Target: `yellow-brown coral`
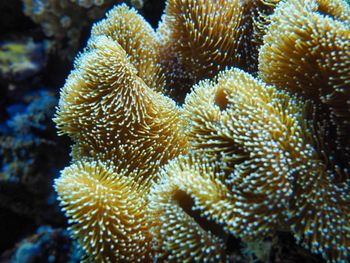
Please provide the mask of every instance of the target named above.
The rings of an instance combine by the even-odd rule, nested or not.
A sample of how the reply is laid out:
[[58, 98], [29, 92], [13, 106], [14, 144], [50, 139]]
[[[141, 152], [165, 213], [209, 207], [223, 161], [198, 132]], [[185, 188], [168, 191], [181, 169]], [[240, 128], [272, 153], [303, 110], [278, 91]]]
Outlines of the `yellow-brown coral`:
[[213, 81], [204, 81], [195, 86], [193, 92], [186, 97], [184, 108], [184, 118], [189, 120], [186, 130], [191, 146], [198, 151], [227, 162], [231, 173], [226, 181], [233, 191], [232, 196], [242, 196], [236, 199], [237, 213], [233, 216], [231, 224], [233, 233], [246, 239], [261, 238], [277, 229], [282, 207], [287, 205], [288, 199], [292, 192], [291, 166], [288, 170], [289, 154], [294, 152], [296, 158], [304, 153], [293, 150], [299, 144], [302, 118], [302, 104], [290, 97], [287, 93], [279, 91], [271, 86], [266, 86], [241, 70], [233, 69], [219, 74]]
[[72, 237], [78, 240], [91, 259], [97, 262], [144, 262], [150, 261], [150, 235], [148, 231], [150, 226], [148, 222], [146, 207], [146, 201], [143, 195], [144, 190], [139, 186], [129, 177], [124, 174], [129, 171], [99, 162], [82, 161], [68, 167], [63, 170], [60, 178], [55, 181], [55, 188], [59, 195], [59, 200], [69, 220], [70, 225], [70, 230]]
[[[163, 74], [179, 69], [186, 74], [181, 76], [190, 81], [179, 86], [201, 78], [211, 77], [231, 63], [239, 66], [248, 53], [247, 48], [255, 41], [246, 38], [260, 28], [254, 28], [255, 19], [244, 14], [259, 14], [265, 4], [274, 6], [277, 0], [255, 1], [183, 1], [169, 0], [163, 22], [158, 32], [162, 42], [160, 48], [154, 33], [137, 14], [124, 7], [118, 7], [109, 13], [108, 18], [95, 26], [88, 47], [76, 61], [75, 70], [71, 73], [63, 90], [56, 120], [62, 133], [69, 134], [76, 142], [72, 153], [76, 160], [89, 158], [102, 161], [106, 171], [110, 165], [113, 173], [117, 173], [120, 180], [131, 180], [147, 199], [139, 209], [144, 216], [144, 235], [156, 245], [148, 250], [154, 260], [185, 261], [205, 261], [230, 260], [227, 237], [237, 236], [246, 241], [257, 241], [273, 235], [280, 229], [289, 230], [303, 246], [331, 261], [344, 261], [349, 259], [350, 221], [348, 171], [341, 169], [328, 153], [323, 133], [325, 126], [312, 119], [314, 103], [292, 95], [282, 87], [267, 85], [239, 69], [231, 69], [222, 72], [212, 80], [201, 81], [186, 99], [183, 109], [178, 108], [172, 100], [156, 91], [162, 90]], [[151, 181], [138, 180], [146, 177], [153, 182], [151, 191], [146, 187]], [[334, 13], [336, 9], [324, 3], [324, 7]], [[175, 56], [179, 67], [171, 65]], [[232, 39], [224, 33], [228, 27]], [[178, 156], [186, 153], [189, 147], [191, 154]], [[96, 231], [102, 230], [96, 225]]]
[[123, 4], [114, 8], [108, 12], [105, 19], [95, 24], [92, 28], [91, 37], [101, 36], [105, 36], [109, 37], [123, 48], [137, 71], [137, 75], [151, 88], [158, 91], [162, 91], [164, 84], [164, 79], [159, 62], [159, 39], [150, 25], [145, 21], [143, 17], [137, 14], [136, 10], [128, 8], [127, 6]]
[[186, 93], [192, 84], [201, 79], [213, 77], [221, 70], [229, 66], [234, 66], [246, 69], [252, 71], [256, 71], [257, 46], [253, 36], [257, 34], [254, 24], [260, 12], [267, 8], [262, 0], [246, 1], [232, 0], [220, 0], [216, 1], [208, 0], [202, 0], [198, 1], [192, 0], [168, 0], [165, 12], [158, 30], [158, 32], [162, 40], [162, 49], [161, 53], [163, 66], [167, 76], [168, 86], [175, 89], [176, 93]]
[[335, 133], [327, 129], [328, 138], [337, 137], [336, 148], [337, 155], [341, 155], [345, 151], [347, 160], [350, 154], [350, 34], [350, 8], [346, 1], [340, 0], [329, 1], [321, 0], [293, 0], [280, 4], [275, 13], [271, 18], [271, 23], [268, 28], [268, 32], [264, 39], [264, 44], [260, 50], [259, 61], [260, 77], [266, 82], [302, 95], [316, 102], [319, 106], [318, 116], [320, 120], [325, 116], [334, 125]]
[[149, 174], [166, 161], [186, 150], [186, 140], [180, 131], [178, 109], [173, 101], [148, 87], [142, 79], [138, 76], [138, 72], [121, 46], [110, 38], [102, 36], [92, 38], [88, 48], [76, 61], [76, 69], [70, 74], [62, 91], [59, 106], [55, 120], [61, 132], [70, 135], [77, 144], [74, 152], [77, 159], [81, 156], [92, 156], [104, 160], [116, 161], [120, 159], [139, 169], [141, 173]]
[[228, 235], [212, 220], [208, 220], [207, 215], [216, 216], [211, 210], [205, 210], [206, 206], [214, 207], [224, 214], [227, 207], [221, 207], [219, 202], [223, 199], [227, 198], [227, 190], [218, 177], [223, 174], [219, 173], [218, 165], [205, 158], [197, 158], [192, 154], [185, 156], [181, 156], [164, 166], [159, 173], [160, 181], [154, 184], [149, 195], [150, 209], [150, 214], [156, 222], [154, 225], [152, 233], [154, 237], [158, 253], [158, 258], [175, 262], [224, 262], [226, 257], [225, 251], [226, 247], [225, 243]]
[[286, 225], [290, 226], [293, 233], [305, 246], [331, 260], [345, 260], [348, 256], [350, 238], [349, 181], [337, 181], [339, 171], [323, 158], [323, 151], [319, 147], [318, 139], [304, 113], [302, 102], [285, 92], [279, 90], [272, 86], [266, 86], [240, 70], [235, 69], [221, 73], [214, 81], [201, 82], [186, 99], [184, 108], [188, 123], [187, 132], [193, 147], [214, 157], [222, 151], [225, 156], [218, 158], [228, 161], [233, 170], [227, 181], [235, 198], [234, 206], [241, 205], [238, 209], [233, 209], [236, 214], [227, 221], [233, 233], [246, 240], [259, 239]]

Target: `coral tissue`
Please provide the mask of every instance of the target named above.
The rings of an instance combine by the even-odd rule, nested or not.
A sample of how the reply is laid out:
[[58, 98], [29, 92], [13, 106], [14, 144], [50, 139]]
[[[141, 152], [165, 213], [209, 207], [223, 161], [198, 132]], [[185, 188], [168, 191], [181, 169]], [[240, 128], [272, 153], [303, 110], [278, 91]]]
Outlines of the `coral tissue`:
[[60, 134], [67, 134], [73, 140], [72, 163], [54, 183], [62, 208], [69, 220], [71, 234], [80, 244], [89, 260], [99, 262], [233, 262], [240, 247], [232, 248], [234, 238], [247, 243], [270, 240], [282, 230], [292, 234], [299, 245], [331, 262], [345, 262], [350, 260], [349, 107], [349, 73], [350, 49], [349, 4], [343, 1], [303, 0], [278, 1], [168, 0], [163, 18], [156, 32], [134, 9], [121, 5], [110, 10], [105, 19], [95, 24], [86, 49], [76, 58], [75, 66], [61, 91], [61, 96], [55, 119]]

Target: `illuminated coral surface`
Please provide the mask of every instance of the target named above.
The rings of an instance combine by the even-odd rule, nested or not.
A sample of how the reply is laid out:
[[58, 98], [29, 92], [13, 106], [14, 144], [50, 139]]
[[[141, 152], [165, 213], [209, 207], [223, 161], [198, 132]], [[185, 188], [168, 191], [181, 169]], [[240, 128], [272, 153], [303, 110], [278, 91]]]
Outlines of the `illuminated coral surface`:
[[[347, 3], [342, 1], [302, 0], [280, 1], [214, 1], [168, 0], [160, 27], [155, 32], [136, 11], [123, 5], [117, 6], [107, 14], [107, 18], [96, 24], [86, 48], [76, 59], [75, 66], [61, 91], [61, 97], [55, 118], [60, 134], [68, 134], [74, 142], [72, 150], [72, 164], [63, 171], [55, 183], [61, 205], [69, 220], [72, 237], [78, 240], [90, 260], [100, 262], [145, 261], [208, 262], [237, 261], [231, 247], [232, 238], [239, 239], [253, 249], [253, 243], [273, 239], [279, 231], [286, 231], [292, 234], [301, 246], [331, 262], [347, 262], [350, 258], [350, 216], [349, 159], [346, 153], [350, 145], [345, 133], [348, 123], [350, 38]], [[168, 94], [182, 102], [185, 96], [183, 105], [178, 105]], [[343, 93], [338, 103], [334, 103], [338, 93]], [[324, 89], [333, 90], [332, 94], [324, 95]], [[335, 149], [344, 149], [345, 154], [337, 154]]]

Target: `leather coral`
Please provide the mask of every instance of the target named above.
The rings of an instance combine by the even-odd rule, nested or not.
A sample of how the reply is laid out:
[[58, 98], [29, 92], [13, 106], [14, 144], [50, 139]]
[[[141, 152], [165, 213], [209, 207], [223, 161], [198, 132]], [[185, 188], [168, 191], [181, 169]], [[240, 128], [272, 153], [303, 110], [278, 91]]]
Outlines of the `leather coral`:
[[[107, 18], [94, 26], [88, 46], [76, 60], [75, 65], [63, 88], [55, 120], [61, 134], [68, 134], [74, 141], [72, 166], [62, 172], [62, 178], [56, 181], [56, 187], [64, 209], [80, 242], [84, 243], [79, 234], [88, 228], [91, 233], [102, 233], [101, 244], [93, 243], [95, 247], [102, 246], [110, 252], [116, 245], [103, 235], [109, 227], [103, 222], [111, 222], [121, 229], [125, 226], [132, 239], [137, 232], [141, 240], [133, 255], [113, 254], [115, 261], [152, 259], [170, 261], [220, 261], [231, 260], [230, 240], [233, 236], [249, 242], [269, 238], [281, 229], [290, 231], [301, 245], [331, 261], [347, 260], [349, 256], [349, 192], [348, 171], [334, 159], [329, 149], [333, 139], [325, 135], [332, 118], [321, 119], [318, 115], [321, 102], [287, 86], [292, 82], [273, 83], [265, 76], [261, 64], [259, 75], [264, 81], [238, 68], [224, 69], [230, 66], [239, 66], [254, 73], [243, 58], [247, 57], [257, 65], [257, 50], [251, 50], [250, 36], [257, 36], [257, 44], [267, 31], [260, 54], [260, 63], [267, 52], [268, 39], [281, 36], [269, 33], [276, 25], [274, 15], [280, 13], [288, 17], [280, 10], [289, 3], [282, 1], [276, 8], [276, 14], [268, 15], [279, 1], [183, 1], [169, 0], [160, 26], [156, 32], [135, 12], [124, 6], [117, 7], [107, 14]], [[182, 107], [162, 92], [174, 84], [179, 86], [185, 101]], [[90, 229], [88, 218], [73, 215], [82, 209], [87, 212], [99, 211], [101, 223]], [[271, 66], [284, 60], [284, 53], [279, 56], [266, 56], [266, 63]], [[136, 225], [124, 220], [124, 214], [130, 215], [135, 212], [141, 221]], [[337, 16], [337, 6], [323, 4], [323, 12], [328, 11]], [[79, 201], [91, 199], [94, 209], [90, 211]], [[344, 118], [335, 106], [329, 108], [340, 121]], [[296, 60], [296, 73], [303, 65], [305, 59]], [[81, 189], [73, 188], [74, 183], [91, 190], [79, 193]], [[330, 79], [348, 81], [329, 72]], [[263, 16], [266, 27], [260, 28], [259, 16]], [[119, 203], [113, 199], [120, 187]], [[182, 85], [193, 88], [188, 95]], [[282, 70], [290, 66], [290, 61], [278, 69]], [[192, 83], [203, 78], [211, 78], [199, 82], [192, 87]], [[94, 252], [87, 247], [85, 252], [91, 256]], [[305, 49], [305, 54], [312, 55], [312, 50]], [[103, 185], [97, 191], [94, 184]], [[134, 204], [138, 200], [142, 203], [141, 207]], [[271, 46], [284, 43], [283, 39]], [[117, 215], [113, 208], [121, 209]], [[88, 197], [90, 191], [96, 195]], [[221, 15], [213, 14], [216, 9]]]

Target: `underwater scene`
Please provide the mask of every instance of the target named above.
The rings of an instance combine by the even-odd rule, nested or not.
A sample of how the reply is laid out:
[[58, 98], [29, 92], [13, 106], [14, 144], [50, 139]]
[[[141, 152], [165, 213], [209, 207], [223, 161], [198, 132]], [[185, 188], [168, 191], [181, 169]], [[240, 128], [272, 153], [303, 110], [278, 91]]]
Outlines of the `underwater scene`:
[[161, 262], [299, 263], [350, 262], [350, 2], [346, 0], [16, 0], [0, 0], [0, 263]]

